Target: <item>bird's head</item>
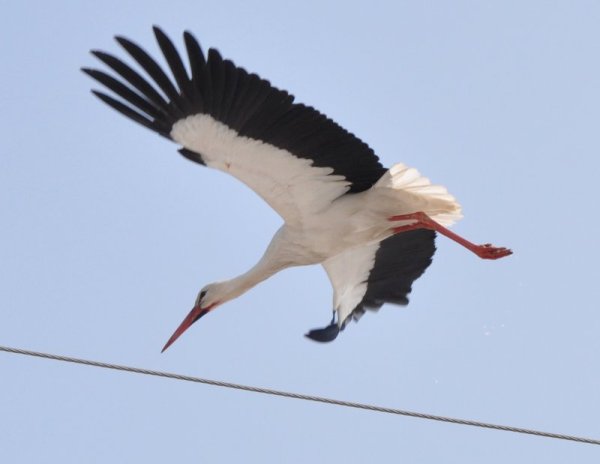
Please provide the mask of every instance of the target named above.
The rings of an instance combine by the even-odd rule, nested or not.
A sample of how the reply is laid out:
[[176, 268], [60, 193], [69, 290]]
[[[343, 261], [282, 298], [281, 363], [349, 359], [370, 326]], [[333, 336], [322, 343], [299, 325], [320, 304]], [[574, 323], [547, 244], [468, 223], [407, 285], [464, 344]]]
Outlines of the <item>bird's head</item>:
[[222, 303], [224, 302], [223, 285], [222, 283], [213, 283], [202, 288], [197, 297], [193, 308], [189, 313], [170, 338], [162, 349], [162, 353], [173, 343], [193, 324], [202, 317]]

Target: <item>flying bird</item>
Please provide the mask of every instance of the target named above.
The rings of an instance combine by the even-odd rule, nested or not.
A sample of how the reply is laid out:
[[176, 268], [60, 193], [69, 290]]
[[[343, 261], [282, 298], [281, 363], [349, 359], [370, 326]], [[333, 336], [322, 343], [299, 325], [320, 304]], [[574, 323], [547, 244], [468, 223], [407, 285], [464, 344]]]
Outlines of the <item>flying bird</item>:
[[140, 47], [122, 36], [115, 39], [145, 73], [147, 78], [115, 56], [95, 49], [91, 53], [113, 71], [113, 75], [97, 69], [81, 69], [111, 91], [114, 96], [95, 90], [91, 91], [101, 100], [125, 116], [180, 145], [179, 153], [193, 162], [231, 174], [256, 192], [282, 217], [283, 221], [259, 262], [247, 272], [230, 280], [210, 284], [201, 289], [190, 312], [165, 345], [163, 351], [195, 322], [224, 303], [239, 296], [279, 271], [292, 266], [322, 264], [333, 286], [333, 318], [327, 327], [310, 330], [306, 336], [315, 341], [328, 342], [335, 339], [351, 320], [357, 320], [368, 310], [377, 310], [385, 303], [406, 305], [412, 284], [432, 262], [436, 232], [448, 237], [483, 259], [498, 259], [512, 254], [507, 248], [473, 244], [446, 228], [462, 218], [460, 206], [444, 187], [432, 184], [415, 169], [399, 163], [386, 170], [368, 145], [314, 108], [294, 101], [293, 95], [224, 58], [212, 47], [206, 55], [198, 42], [189, 31], [183, 34], [188, 60], [188, 70], [172, 42], [160, 28], [154, 27], [154, 34], [172, 75], [168, 76], [156, 61]]

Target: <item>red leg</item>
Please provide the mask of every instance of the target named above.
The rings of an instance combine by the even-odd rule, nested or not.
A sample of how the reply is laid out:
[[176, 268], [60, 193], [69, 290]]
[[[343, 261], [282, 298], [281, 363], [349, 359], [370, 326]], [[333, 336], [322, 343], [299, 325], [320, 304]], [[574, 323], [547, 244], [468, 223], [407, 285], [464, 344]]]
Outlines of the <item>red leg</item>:
[[399, 233], [417, 229], [427, 229], [434, 230], [458, 243], [471, 251], [481, 258], [486, 259], [498, 259], [512, 254], [512, 250], [502, 247], [494, 247], [490, 244], [478, 245], [474, 244], [439, 224], [433, 220], [423, 212], [416, 212], [416, 213], [394, 216], [387, 218], [391, 221], [416, 221], [410, 224], [392, 228], [395, 233]]

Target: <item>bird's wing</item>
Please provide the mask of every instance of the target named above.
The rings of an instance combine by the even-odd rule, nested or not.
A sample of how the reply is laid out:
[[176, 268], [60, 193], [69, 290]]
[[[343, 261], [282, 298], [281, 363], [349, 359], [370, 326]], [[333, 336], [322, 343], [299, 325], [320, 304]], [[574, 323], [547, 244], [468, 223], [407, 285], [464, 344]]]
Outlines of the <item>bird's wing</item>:
[[415, 230], [394, 235], [380, 242], [349, 250], [325, 261], [323, 265], [334, 288], [334, 309], [337, 313], [337, 324], [342, 330], [351, 319], [358, 320], [368, 310], [377, 310], [385, 303], [392, 303], [406, 306], [413, 282], [420, 277], [431, 263], [435, 248], [435, 232], [428, 230]]
[[99, 70], [84, 68], [85, 72], [112, 91], [118, 98], [94, 90], [95, 95], [113, 108], [142, 125], [182, 145], [181, 154], [193, 161], [230, 173], [255, 191], [289, 223], [301, 223], [304, 219], [325, 208], [336, 198], [344, 194], [364, 191], [371, 187], [385, 171], [371, 147], [313, 108], [293, 102], [293, 96], [272, 86], [269, 82], [222, 58], [218, 51], [209, 48], [206, 58], [197, 40], [186, 31], [184, 37], [189, 63], [190, 75], [171, 40], [159, 29], [154, 27], [155, 36], [172, 74], [172, 80], [147, 53], [128, 39], [117, 37], [117, 41], [149, 76], [148, 80], [120, 59], [100, 51], [91, 52], [116, 73], [119, 79]]

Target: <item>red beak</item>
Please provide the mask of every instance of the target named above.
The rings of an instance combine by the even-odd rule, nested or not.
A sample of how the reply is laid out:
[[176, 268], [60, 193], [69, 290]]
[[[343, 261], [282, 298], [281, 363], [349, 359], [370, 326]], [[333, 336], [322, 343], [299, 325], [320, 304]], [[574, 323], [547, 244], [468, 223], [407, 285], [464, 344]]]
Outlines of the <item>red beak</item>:
[[206, 308], [203, 308], [197, 305], [190, 312], [176, 330], [167, 342], [160, 353], [164, 352], [172, 343], [173, 343], [195, 322], [210, 311], [214, 305], [212, 305]]

